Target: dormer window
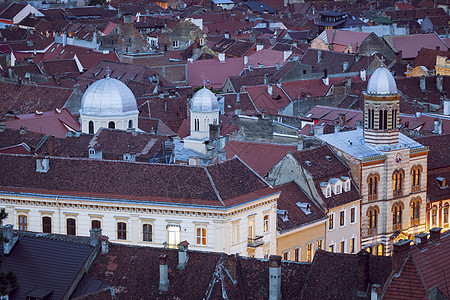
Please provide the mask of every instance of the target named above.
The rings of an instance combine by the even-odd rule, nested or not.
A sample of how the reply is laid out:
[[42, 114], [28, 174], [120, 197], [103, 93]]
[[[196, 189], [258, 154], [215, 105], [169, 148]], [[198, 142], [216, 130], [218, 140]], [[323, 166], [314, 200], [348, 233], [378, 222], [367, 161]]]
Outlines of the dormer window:
[[332, 197], [331, 196], [331, 186], [328, 186], [326, 190], [326, 198]]
[[440, 176], [436, 178], [437, 182], [438, 182], [439, 186], [441, 189], [448, 188], [447, 179], [443, 177]]
[[304, 203], [298, 202], [296, 203], [299, 208], [307, 215], [311, 213], [310, 206], [310, 204], [308, 203]]
[[332, 178], [328, 181], [332, 187], [333, 191], [335, 195], [342, 193], [342, 183], [340, 179], [336, 178]]
[[277, 209], [277, 213], [280, 218], [281, 218], [283, 222], [289, 221], [288, 215], [288, 211], [286, 210]]
[[327, 198], [331, 197], [331, 185], [327, 182], [322, 182], [321, 181], [320, 186], [322, 190], [322, 192], [326, 198]]
[[351, 187], [350, 179], [351, 178], [347, 177], [344, 176], [340, 178], [343, 182], [343, 186], [344, 186], [343, 188], [345, 192], [346, 192], [350, 191]]
[[128, 153], [124, 153], [126, 154], [123, 154], [123, 160], [126, 161], [135, 161], [135, 155], [132, 155]]
[[93, 148], [89, 149], [89, 155], [95, 155], [95, 149], [91, 149]]
[[49, 159], [47, 158], [40, 158], [36, 159], [36, 170], [37, 172], [41, 172], [45, 173], [48, 172], [49, 168]]

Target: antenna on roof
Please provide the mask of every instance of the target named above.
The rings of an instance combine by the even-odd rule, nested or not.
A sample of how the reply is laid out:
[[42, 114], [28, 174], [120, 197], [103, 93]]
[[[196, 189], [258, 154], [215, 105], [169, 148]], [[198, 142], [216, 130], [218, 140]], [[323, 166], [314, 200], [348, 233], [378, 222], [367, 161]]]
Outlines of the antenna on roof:
[[110, 78], [110, 74], [112, 73], [111, 68], [110, 70], [109, 65], [106, 70], [106, 74], [107, 72], [106, 77], [106, 78]]

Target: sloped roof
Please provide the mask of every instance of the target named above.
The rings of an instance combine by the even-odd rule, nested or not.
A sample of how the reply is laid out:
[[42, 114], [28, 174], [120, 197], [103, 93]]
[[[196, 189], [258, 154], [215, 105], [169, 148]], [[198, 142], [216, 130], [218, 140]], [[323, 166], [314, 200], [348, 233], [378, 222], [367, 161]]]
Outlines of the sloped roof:
[[221, 62], [217, 59], [213, 59], [197, 60], [191, 63], [187, 63], [188, 85], [195, 87], [202, 86], [204, 81], [207, 82], [207, 86], [211, 86], [214, 88], [218, 89], [222, 87], [225, 81], [228, 76], [235, 76], [239, 74], [244, 66], [243, 62], [243, 58], [227, 58], [225, 62]]
[[52, 300], [61, 299], [72, 283], [94, 248], [89, 245], [89, 240], [85, 238], [83, 243], [71, 241], [63, 236], [47, 234], [40, 234], [24, 233], [17, 241], [9, 255], [3, 255], [1, 270], [4, 272], [10, 270], [14, 272], [18, 279], [19, 287], [10, 294], [10, 299], [25, 299], [27, 294], [35, 288], [53, 293], [46, 299]]
[[[24, 156], [0, 154], [0, 172], [4, 175], [0, 179], [0, 189], [18, 192], [28, 191], [33, 193], [95, 197], [114, 199], [124, 199], [142, 201], [180, 203], [193, 205], [224, 206], [231, 206], [260, 197], [276, 194], [269, 185], [249, 169], [238, 159], [233, 159], [204, 167], [122, 162], [99, 160], [56, 158], [49, 158], [50, 170], [44, 174], [35, 171], [35, 158], [31, 156]], [[74, 169], [78, 172], [67, 172]]]
[[297, 146], [257, 142], [252, 142], [229, 140], [224, 148], [226, 152], [227, 159], [231, 158], [235, 155], [239, 157], [251, 168], [260, 175], [262, 176], [266, 175], [268, 171], [286, 155], [290, 151], [295, 151]]
[[0, 19], [11, 20], [21, 11], [27, 6], [27, 4], [11, 3], [7, 8], [0, 13]]
[[411, 59], [417, 56], [419, 51], [423, 48], [434, 49], [439, 46], [441, 51], [446, 51], [449, 49], [446, 45], [439, 37], [436, 33], [432, 33], [428, 34], [420, 34], [401, 36], [383, 37], [387, 41], [392, 40], [391, 46], [395, 52], [402, 51], [402, 59]]
[[415, 138], [416, 141], [425, 146], [429, 147], [428, 159], [427, 162], [428, 170], [439, 169], [439, 168], [450, 167], [450, 161], [448, 157], [448, 150], [450, 147], [450, 134], [446, 134], [444, 135], [433, 135], [425, 137], [421, 137]]
[[259, 112], [262, 112], [263, 108], [267, 114], [278, 115], [280, 109], [285, 108], [290, 102], [289, 96], [285, 94], [285, 92], [276, 85], [272, 85], [272, 95], [269, 95], [267, 85], [262, 85], [258, 86], [245, 87], [243, 88], [249, 95]]

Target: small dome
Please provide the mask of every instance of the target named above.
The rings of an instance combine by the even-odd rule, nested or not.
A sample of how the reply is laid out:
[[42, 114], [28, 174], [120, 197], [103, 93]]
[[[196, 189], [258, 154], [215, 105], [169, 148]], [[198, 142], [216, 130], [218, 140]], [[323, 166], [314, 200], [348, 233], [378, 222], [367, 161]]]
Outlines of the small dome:
[[125, 84], [118, 80], [107, 77], [109, 78], [102, 79], [95, 82], [86, 90], [82, 98], [80, 114], [100, 116], [118, 116], [138, 113], [136, 100], [132, 92]]
[[191, 100], [191, 111], [200, 112], [210, 112], [217, 111], [219, 110], [218, 106], [218, 102], [216, 96], [208, 89], [204, 87], [200, 90], [194, 94], [193, 98]]
[[393, 94], [398, 93], [396, 83], [394, 78], [388, 69], [384, 67], [379, 67], [381, 68], [376, 69], [370, 78], [368, 84], [367, 89], [367, 93], [372, 94]]

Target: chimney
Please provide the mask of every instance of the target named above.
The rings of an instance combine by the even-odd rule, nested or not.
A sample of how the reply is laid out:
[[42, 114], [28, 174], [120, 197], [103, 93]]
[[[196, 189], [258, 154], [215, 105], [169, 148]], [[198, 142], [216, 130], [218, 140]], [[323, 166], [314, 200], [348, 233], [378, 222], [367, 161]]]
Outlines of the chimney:
[[219, 53], [218, 56], [218, 58], [221, 63], [225, 62], [225, 53]]
[[220, 134], [220, 125], [218, 124], [209, 124], [209, 139], [212, 140], [219, 138]]
[[95, 228], [90, 230], [90, 246], [95, 247], [100, 243], [102, 234], [101, 236], [102, 229], [100, 228]]
[[244, 56], [244, 65], [247, 65], [248, 63], [248, 56]]
[[227, 39], [231, 38], [230, 37], [229, 31], [227, 30], [225, 30], [224, 38], [225, 37]]
[[440, 93], [441, 91], [442, 93], [443, 87], [443, 76], [441, 75], [437, 75], [436, 78], [436, 87]]
[[242, 112], [241, 107], [240, 97], [240, 93], [237, 93], [236, 97], [235, 110], [235, 115], [239, 116]]
[[319, 50], [317, 52], [317, 62], [320, 62], [322, 58], [322, 52], [323, 51]]
[[265, 109], [262, 109], [261, 114], [261, 118], [264, 119], [265, 119], [265, 115], [266, 111]]
[[434, 121], [434, 128], [433, 133], [438, 134], [442, 134], [442, 120], [438, 118], [435, 118]]
[[339, 123], [338, 123], [341, 129], [342, 128], [345, 126], [346, 117], [344, 113], [339, 113], [339, 118], [338, 116]]
[[343, 64], [343, 72], [345, 72], [347, 70], [349, 63], [346, 61], [344, 61]]
[[101, 253], [103, 254], [107, 254], [109, 251], [109, 240], [108, 236], [103, 235], [102, 237], [101, 235]]
[[314, 129], [314, 136], [323, 135], [324, 127], [324, 125], [319, 125], [321, 126], [315, 126]]
[[423, 76], [421, 77], [420, 78], [420, 87], [422, 92], [425, 92], [426, 90], [426, 84], [425, 77]]
[[49, 138], [48, 143], [48, 150], [49, 156], [55, 156], [55, 138], [52, 134]]
[[335, 128], [334, 132], [337, 133], [341, 132], [340, 131], [340, 127], [339, 123], [336, 123], [334, 126]]
[[286, 61], [292, 53], [292, 51], [290, 50], [285, 50], [284, 53], [283, 60]]
[[187, 252], [189, 243], [186, 241], [184, 241], [178, 244], [178, 263], [177, 268], [183, 271], [188, 261], [189, 256], [188, 258]]
[[450, 114], [450, 99], [449, 99], [445, 96], [444, 95], [443, 104], [443, 114], [447, 116], [449, 116]]
[[276, 70], [280, 70], [280, 63], [276, 63], [276, 64], [275, 67], [276, 65]]
[[409, 256], [410, 252], [410, 246], [411, 240], [407, 239], [403, 239], [393, 244], [394, 245], [393, 254], [393, 270], [397, 273], [400, 271], [404, 263], [406, 258]]
[[298, 133], [297, 147], [297, 151], [299, 151], [303, 150], [304, 146], [304, 139], [303, 135], [299, 134]]
[[253, 65], [251, 64], [249, 64], [248, 69], [249, 71], [253, 71]]
[[368, 252], [367, 251], [363, 249], [357, 253], [357, 286], [358, 294], [361, 293], [365, 295], [366, 295], [369, 282], [370, 282], [369, 273], [369, 260], [370, 256]]
[[268, 74], [266, 74], [268, 73], [264, 74], [264, 84], [268, 84], [269, 83]]
[[159, 265], [160, 275], [159, 290], [160, 292], [164, 292], [168, 290], [169, 282], [168, 276], [168, 272], [167, 255], [163, 254], [162, 253], [159, 257]]
[[430, 241], [434, 242], [436, 243], [440, 241], [441, 233], [442, 228], [438, 227], [434, 227], [429, 230], [430, 232]]
[[260, 52], [261, 51], [263, 50], [264, 46], [261, 44], [257, 44], [256, 47], [256, 51]]
[[274, 95], [273, 94], [273, 86], [270, 84], [268, 84], [267, 87], [267, 91], [270, 96]]
[[18, 237], [14, 237], [14, 232], [12, 223], [7, 225], [3, 225], [3, 249], [4, 247], [3, 252], [4, 254], [8, 255], [12, 249], [15, 243], [18, 239]]
[[25, 126], [21, 126], [19, 132], [22, 136], [24, 134], [27, 132], [27, 127]]
[[271, 255], [269, 258], [269, 300], [280, 300], [282, 296], [281, 293], [281, 256]]
[[366, 70], [360, 70], [360, 77], [362, 81], [366, 81]]
[[428, 241], [428, 234], [425, 232], [421, 232], [423, 233], [416, 234], [415, 237], [415, 243], [420, 249], [424, 248]]

